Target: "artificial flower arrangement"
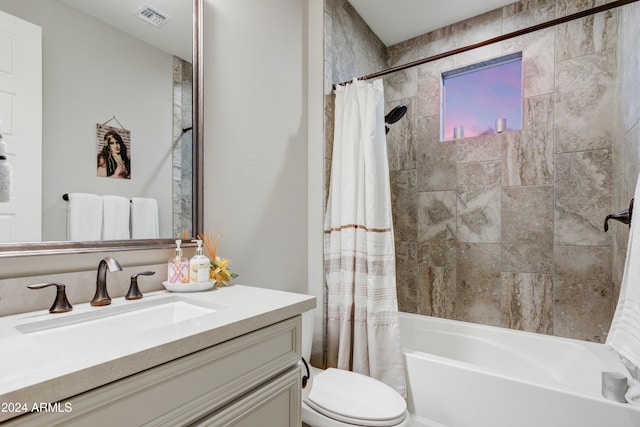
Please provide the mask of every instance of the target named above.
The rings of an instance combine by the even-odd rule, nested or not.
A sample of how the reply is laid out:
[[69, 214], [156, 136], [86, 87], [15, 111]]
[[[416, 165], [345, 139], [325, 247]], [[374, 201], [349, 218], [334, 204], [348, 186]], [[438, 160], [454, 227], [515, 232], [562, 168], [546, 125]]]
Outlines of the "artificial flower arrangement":
[[229, 285], [230, 280], [238, 277], [238, 274], [232, 272], [229, 268], [229, 260], [217, 256], [217, 252], [219, 240], [219, 233], [217, 234], [215, 244], [213, 244], [211, 236], [207, 231], [197, 237], [203, 241], [203, 245], [211, 261], [210, 272], [210, 279], [214, 281], [217, 285], [225, 286]]

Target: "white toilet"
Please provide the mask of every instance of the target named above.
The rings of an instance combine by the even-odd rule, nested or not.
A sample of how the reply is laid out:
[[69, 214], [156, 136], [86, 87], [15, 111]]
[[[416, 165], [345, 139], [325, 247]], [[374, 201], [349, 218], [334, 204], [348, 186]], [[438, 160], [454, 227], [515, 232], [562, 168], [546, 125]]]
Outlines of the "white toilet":
[[[344, 370], [330, 368], [326, 370], [317, 369], [309, 365], [310, 377], [302, 391], [302, 419], [305, 424], [311, 427], [352, 427], [356, 426], [377, 427], [406, 427], [410, 425], [410, 419], [404, 398], [392, 388], [377, 380], [367, 376]], [[308, 361], [310, 357], [313, 331], [313, 311], [303, 313], [302, 340], [302, 351], [304, 360]], [[303, 376], [307, 375], [307, 367], [303, 366]]]

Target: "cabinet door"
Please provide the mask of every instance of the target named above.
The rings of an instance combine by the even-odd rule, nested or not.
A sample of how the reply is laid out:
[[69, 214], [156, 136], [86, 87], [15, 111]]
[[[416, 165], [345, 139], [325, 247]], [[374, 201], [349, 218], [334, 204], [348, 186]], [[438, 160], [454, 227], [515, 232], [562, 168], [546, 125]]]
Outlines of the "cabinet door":
[[201, 427], [299, 427], [301, 423], [301, 378], [300, 369], [296, 367], [279, 377], [262, 386], [243, 398], [208, 418], [193, 425]]

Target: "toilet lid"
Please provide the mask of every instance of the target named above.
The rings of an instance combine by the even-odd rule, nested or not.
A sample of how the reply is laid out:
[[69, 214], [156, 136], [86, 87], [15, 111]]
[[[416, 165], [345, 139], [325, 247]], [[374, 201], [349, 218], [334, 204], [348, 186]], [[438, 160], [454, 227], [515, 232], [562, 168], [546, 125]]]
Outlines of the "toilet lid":
[[364, 375], [344, 370], [329, 368], [313, 378], [313, 385], [310, 393], [305, 401], [310, 407], [326, 416], [343, 422], [373, 426], [390, 426], [400, 423], [406, 416], [406, 403], [402, 396], [390, 387], [379, 381]]

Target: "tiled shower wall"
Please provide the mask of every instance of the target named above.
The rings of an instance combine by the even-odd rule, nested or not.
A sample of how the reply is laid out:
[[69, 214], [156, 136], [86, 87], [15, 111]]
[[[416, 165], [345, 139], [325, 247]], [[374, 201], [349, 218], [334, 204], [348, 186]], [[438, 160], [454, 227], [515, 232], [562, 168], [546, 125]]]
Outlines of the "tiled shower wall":
[[[410, 107], [406, 117], [391, 127], [388, 140], [396, 246], [397, 284], [400, 309], [405, 311], [601, 342], [610, 325], [616, 294], [613, 257], [623, 258], [625, 244], [615, 251], [611, 236], [602, 230], [604, 216], [625, 206], [612, 205], [614, 137], [617, 133], [616, 92], [621, 92], [617, 81], [620, 13], [613, 10], [385, 76], [386, 111], [403, 102]], [[345, 0], [327, 1], [327, 81], [334, 83], [480, 41], [594, 6], [593, 2], [559, 1], [520, 2], [385, 49], [370, 32], [357, 30], [364, 25]], [[522, 130], [455, 141], [440, 141], [440, 78], [441, 72], [519, 51], [523, 53], [524, 106]], [[331, 157], [332, 97], [327, 96], [327, 157]], [[611, 226], [620, 242], [624, 240], [625, 227], [616, 223]], [[387, 65], [366, 67], [382, 55], [386, 55]], [[625, 187], [615, 201], [628, 195], [629, 185]]]
[[193, 185], [192, 177], [193, 163], [193, 130], [185, 132], [183, 130], [192, 127], [193, 122], [192, 99], [193, 77], [192, 79], [193, 69], [191, 64], [177, 57], [174, 57], [173, 66], [173, 143], [172, 162], [173, 168], [172, 187], [173, 209], [173, 236], [180, 236], [184, 233], [189, 236], [193, 235], [192, 225]]
[[[638, 59], [638, 48], [640, 41], [640, 4], [634, 3], [624, 7], [620, 17], [618, 52], [618, 71], [614, 125], [613, 164], [613, 204], [618, 210], [627, 206], [634, 193], [640, 168], [640, 155], [638, 149], [640, 142], [640, 86], [640, 63]], [[624, 268], [628, 237], [627, 228], [618, 226], [610, 229], [613, 237], [613, 275], [616, 295], [618, 294]]]

